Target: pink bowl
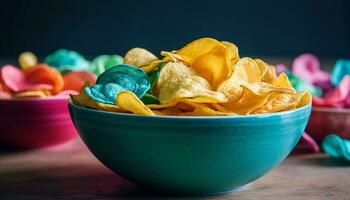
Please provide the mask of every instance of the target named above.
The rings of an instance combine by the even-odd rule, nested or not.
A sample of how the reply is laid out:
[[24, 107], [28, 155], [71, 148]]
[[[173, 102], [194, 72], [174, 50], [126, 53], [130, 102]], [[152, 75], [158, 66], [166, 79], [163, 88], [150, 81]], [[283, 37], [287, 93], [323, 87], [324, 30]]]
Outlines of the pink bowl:
[[31, 149], [50, 146], [66, 142], [78, 135], [71, 121], [67, 106], [68, 98], [66, 97], [56, 97], [54, 98], [19, 100], [0, 100], [0, 147], [26, 149]]
[[319, 107], [313, 107], [310, 119], [306, 129], [306, 132], [315, 139], [318, 143], [322, 142], [326, 135], [333, 133], [338, 135], [343, 138], [350, 139], [350, 109], [323, 108]]

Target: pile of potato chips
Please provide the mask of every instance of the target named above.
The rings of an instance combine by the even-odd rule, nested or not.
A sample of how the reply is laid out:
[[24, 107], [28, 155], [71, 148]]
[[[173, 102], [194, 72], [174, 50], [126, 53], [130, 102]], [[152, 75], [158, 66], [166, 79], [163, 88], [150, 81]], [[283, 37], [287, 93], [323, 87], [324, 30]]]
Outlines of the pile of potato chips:
[[107, 111], [129, 113], [152, 116], [157, 115], [184, 116], [215, 116], [260, 114], [277, 112], [295, 109], [311, 103], [311, 95], [307, 92], [297, 93], [291, 85], [286, 74], [282, 73], [277, 77], [274, 66], [269, 65], [260, 59], [254, 59], [247, 57], [240, 58], [237, 46], [229, 42], [221, 42], [211, 38], [201, 38], [190, 43], [179, 50], [161, 52], [162, 59], [142, 48], [135, 48], [128, 51], [124, 58], [124, 63], [110, 68], [101, 74], [94, 85], [85, 84], [78, 95], [72, 95], [73, 102], [81, 106]]
[[77, 94], [84, 83], [87, 81], [94, 83], [96, 79], [96, 75], [90, 72], [84, 70], [74, 71], [70, 70], [63, 74], [53, 66], [43, 63], [39, 63], [37, 58], [32, 52], [25, 52], [20, 55], [18, 60], [21, 68], [18, 68], [12, 65], [6, 65], [0, 68], [0, 99], [16, 99], [41, 98], [53, 96], [66, 96], [70, 94]]

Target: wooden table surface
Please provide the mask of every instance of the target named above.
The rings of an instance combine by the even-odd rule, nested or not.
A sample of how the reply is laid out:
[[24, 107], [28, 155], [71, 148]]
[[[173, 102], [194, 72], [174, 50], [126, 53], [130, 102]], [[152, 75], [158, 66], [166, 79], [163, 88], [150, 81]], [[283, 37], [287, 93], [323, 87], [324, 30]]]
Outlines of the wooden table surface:
[[[83, 144], [81, 140], [78, 138], [68, 143], [55, 147], [32, 151], [18, 152], [0, 151], [0, 199], [21, 199], [25, 198], [34, 199], [74, 198], [75, 199], [122, 199], [135, 198], [139, 199], [150, 198], [154, 199], [185, 198], [183, 197], [171, 197], [147, 192], [140, 189], [132, 183], [114, 174], [93, 157]], [[253, 183], [243, 188], [241, 191], [224, 195], [205, 197], [199, 197], [195, 199], [257, 199], [261, 200], [268, 199], [314, 200], [325, 199], [335, 200], [340, 199], [350, 199], [350, 163], [336, 160], [332, 160], [321, 154], [316, 155], [299, 155], [291, 156], [279, 167]]]

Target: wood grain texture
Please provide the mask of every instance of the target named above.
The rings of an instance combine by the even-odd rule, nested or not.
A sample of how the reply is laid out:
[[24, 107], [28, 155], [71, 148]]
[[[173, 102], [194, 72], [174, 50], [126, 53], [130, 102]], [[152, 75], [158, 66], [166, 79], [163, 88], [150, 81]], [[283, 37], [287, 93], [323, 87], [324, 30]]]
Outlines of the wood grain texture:
[[[122, 199], [135, 198], [139, 199], [150, 198], [154, 199], [183, 198], [185, 197], [172, 197], [148, 192], [141, 189], [134, 184], [116, 175], [106, 168], [97, 160], [93, 156], [82, 143], [78, 138], [69, 143], [51, 148], [24, 152], [12, 152], [0, 150], [0, 199], [21, 199], [25, 198], [34, 199], [53, 199], [57, 198], [76, 199]], [[223, 195], [206, 197], [194, 198], [197, 199], [238, 199], [249, 200], [258, 199], [263, 200], [267, 199], [308, 200], [333, 200], [350, 199], [350, 163], [329, 159], [323, 154], [317, 155], [299, 155], [291, 156], [280, 166], [262, 178], [236, 192]]]

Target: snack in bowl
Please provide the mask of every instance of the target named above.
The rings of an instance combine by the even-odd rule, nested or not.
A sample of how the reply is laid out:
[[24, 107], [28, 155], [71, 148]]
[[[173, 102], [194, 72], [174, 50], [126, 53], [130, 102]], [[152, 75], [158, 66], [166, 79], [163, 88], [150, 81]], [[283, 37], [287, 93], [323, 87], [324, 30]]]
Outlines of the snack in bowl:
[[[222, 42], [209, 38], [203, 38], [194, 41], [179, 50], [170, 52], [166, 51], [161, 52], [162, 58], [160, 59], [145, 49], [135, 48], [126, 53], [124, 60], [125, 64], [112, 67], [99, 75], [95, 85], [83, 88], [79, 95], [72, 95], [73, 102], [81, 106], [103, 110], [103, 107], [91, 107], [92, 104], [108, 104], [108, 111], [111, 106], [115, 106], [115, 112], [120, 112], [151, 115], [195, 116], [244, 115], [270, 113], [290, 110], [302, 107], [310, 103], [311, 95], [307, 92], [296, 92], [292, 86], [286, 74], [282, 73], [277, 77], [275, 72], [275, 68], [260, 59], [253, 59], [248, 57], [240, 58], [238, 54], [238, 48], [230, 42]], [[123, 102], [136, 99], [135, 106], [131, 109], [119, 105], [119, 101]], [[86, 95], [86, 102], [77, 100]], [[130, 91], [126, 95], [125, 91]], [[154, 101], [149, 101], [150, 97]]]
[[288, 69], [279, 65], [280, 71], [286, 73], [290, 79], [293, 86], [296, 90], [308, 90], [313, 96], [312, 100], [313, 108], [309, 123], [306, 129], [309, 134], [320, 144], [327, 135], [334, 133], [346, 139], [350, 139], [350, 127], [349, 123], [350, 117], [350, 60], [338, 59], [331, 70], [331, 73], [321, 70], [320, 66], [320, 62], [317, 57], [311, 54], [304, 54], [297, 57], [293, 62], [292, 71], [286, 70]]
[[160, 59], [145, 50], [134, 50], [126, 54], [123, 65], [112, 67], [99, 76], [95, 85], [85, 84], [78, 95], [71, 95], [69, 109], [74, 124], [85, 144], [100, 161], [117, 174], [134, 182], [145, 188], [181, 195], [209, 195], [225, 193], [235, 190], [255, 180], [280, 164], [297, 144], [306, 126], [311, 110], [311, 95], [307, 92], [296, 93], [285, 74], [275, 76], [275, 68], [259, 59], [239, 58], [238, 49], [234, 44], [209, 38], [201, 38], [176, 51], [163, 51]]
[[0, 68], [0, 125], [1, 129], [0, 138], [0, 147], [23, 149], [30, 149], [50, 146], [63, 143], [69, 141], [77, 135], [68, 113], [67, 104], [68, 98], [70, 94], [77, 94], [84, 83], [87, 81], [94, 83], [96, 79], [95, 75], [87, 71], [71, 71], [63, 75], [55, 68], [43, 63], [38, 63], [38, 58], [32, 52], [25, 52], [20, 55], [18, 61], [21, 68], [10, 65], [6, 65]]

